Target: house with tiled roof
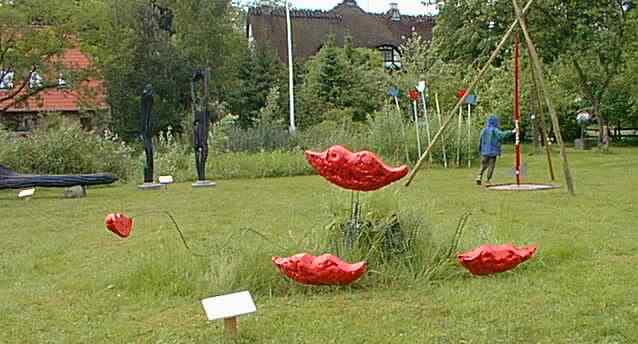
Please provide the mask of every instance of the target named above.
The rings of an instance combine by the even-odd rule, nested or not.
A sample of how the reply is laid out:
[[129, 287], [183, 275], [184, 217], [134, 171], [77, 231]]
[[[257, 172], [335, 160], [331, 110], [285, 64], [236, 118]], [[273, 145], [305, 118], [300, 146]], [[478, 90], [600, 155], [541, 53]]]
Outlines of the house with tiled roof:
[[[91, 129], [95, 112], [108, 111], [109, 108], [105, 100], [105, 92], [102, 81], [85, 77], [72, 81], [66, 79], [62, 72], [57, 75], [42, 75], [37, 68], [30, 78], [27, 85], [17, 96], [24, 95], [35, 90], [44, 85], [50, 85], [26, 99], [14, 98], [0, 101], [0, 109], [6, 109], [0, 112], [0, 122], [10, 128], [20, 131], [29, 131], [34, 128], [43, 117], [50, 113], [61, 113], [66, 118], [80, 122], [84, 128]], [[86, 71], [92, 66], [88, 57], [77, 48], [68, 48], [49, 62], [53, 64], [59, 64], [62, 70], [79, 73]], [[0, 99], [12, 93], [22, 84], [23, 80], [12, 71], [3, 71], [0, 83]]]
[[[328, 11], [294, 9], [290, 11], [292, 28], [293, 56], [295, 62], [301, 62], [314, 55], [319, 51], [325, 41], [332, 35], [338, 45], [342, 45], [346, 36], [351, 36], [353, 47], [361, 47], [377, 49], [383, 54], [385, 66], [389, 68], [400, 68], [400, 46], [415, 32], [427, 41], [431, 40], [435, 21], [433, 16], [411, 16], [401, 14], [397, 4], [393, 2], [386, 13], [370, 13], [365, 11], [357, 4], [356, 0], [344, 0], [339, 4]], [[275, 49], [280, 60], [284, 63], [288, 62], [286, 16], [285, 9], [261, 6], [249, 9], [247, 18], [246, 33], [249, 41], [254, 44], [267, 44]]]

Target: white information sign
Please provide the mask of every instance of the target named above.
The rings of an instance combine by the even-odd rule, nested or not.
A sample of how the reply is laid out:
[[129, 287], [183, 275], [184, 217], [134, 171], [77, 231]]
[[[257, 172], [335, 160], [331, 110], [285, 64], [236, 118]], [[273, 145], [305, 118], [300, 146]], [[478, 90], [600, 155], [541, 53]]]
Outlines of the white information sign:
[[164, 185], [169, 184], [175, 183], [174, 182], [174, 180], [172, 176], [160, 176], [159, 179], [159, 183]]
[[242, 292], [214, 297], [213, 297], [202, 300], [202, 304], [207, 316], [208, 320], [216, 320], [230, 318], [248, 314], [256, 312], [256, 307], [251, 295], [247, 290]]
[[29, 189], [23, 190], [18, 193], [18, 198], [26, 198], [31, 197], [33, 196], [35, 192], [35, 188], [33, 188]]

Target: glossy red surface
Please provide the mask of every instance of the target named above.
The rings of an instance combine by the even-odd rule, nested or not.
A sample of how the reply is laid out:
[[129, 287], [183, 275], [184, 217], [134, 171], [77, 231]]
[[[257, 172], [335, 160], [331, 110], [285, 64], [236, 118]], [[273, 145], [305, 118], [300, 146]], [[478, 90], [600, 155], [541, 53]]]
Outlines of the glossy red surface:
[[361, 277], [367, 271], [367, 262], [361, 262], [350, 264], [331, 254], [326, 254], [316, 257], [306, 253], [302, 253], [293, 256], [284, 258], [278, 257], [273, 257], [272, 260], [282, 273], [298, 283], [310, 285], [347, 285], [352, 283]]
[[133, 219], [119, 213], [111, 213], [106, 216], [105, 221], [106, 228], [115, 234], [123, 238], [129, 237], [133, 227]]
[[322, 176], [335, 185], [351, 190], [360, 191], [371, 191], [376, 190], [392, 183], [402, 178], [408, 173], [408, 167], [404, 165], [396, 168], [390, 167], [386, 165], [374, 154], [368, 151], [362, 151], [354, 153], [340, 145], [336, 145], [321, 153], [309, 151], [305, 152], [306, 158], [310, 165]]
[[518, 265], [527, 260], [535, 253], [537, 247], [533, 245], [519, 248], [508, 244], [506, 245], [483, 245], [471, 251], [458, 255], [458, 259], [459, 263], [470, 271], [473, 275], [487, 275], [506, 271], [514, 268]]
[[409, 98], [413, 101], [417, 101], [419, 96], [418, 91], [415, 89], [410, 89], [408, 94]]

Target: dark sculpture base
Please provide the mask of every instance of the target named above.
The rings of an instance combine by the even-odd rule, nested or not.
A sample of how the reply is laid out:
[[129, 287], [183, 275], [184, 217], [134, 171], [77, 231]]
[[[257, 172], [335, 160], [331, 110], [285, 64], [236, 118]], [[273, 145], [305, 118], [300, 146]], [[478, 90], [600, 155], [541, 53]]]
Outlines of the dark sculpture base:
[[138, 189], [141, 190], [156, 190], [160, 188], [161, 188], [162, 185], [161, 184], [151, 183], [143, 183], [145, 184], [138, 185]]
[[215, 187], [216, 185], [216, 183], [211, 181], [203, 180], [205, 181], [198, 181], [192, 184], [192, 187], [195, 188], [204, 188]]

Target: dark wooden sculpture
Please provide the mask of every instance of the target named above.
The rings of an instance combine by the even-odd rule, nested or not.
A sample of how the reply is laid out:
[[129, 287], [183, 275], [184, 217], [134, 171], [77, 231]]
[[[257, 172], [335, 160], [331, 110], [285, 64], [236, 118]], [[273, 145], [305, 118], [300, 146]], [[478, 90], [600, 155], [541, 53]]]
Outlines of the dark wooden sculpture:
[[111, 184], [119, 179], [110, 173], [87, 174], [75, 175], [37, 175], [19, 174], [12, 170], [4, 166], [0, 165], [0, 189], [19, 189], [37, 187], [70, 187], [79, 185], [84, 186], [94, 185]]
[[153, 128], [152, 115], [153, 97], [154, 93], [151, 85], [147, 83], [142, 93], [141, 101], [142, 125], [142, 133], [146, 158], [144, 168], [144, 183], [153, 183], [154, 171], [154, 160], [153, 153], [152, 132]]
[[[191, 85], [192, 108], [193, 116], [193, 142], [195, 154], [195, 159], [198, 181], [202, 182], [206, 180], [205, 175], [205, 168], [208, 155], [208, 138], [210, 119], [210, 114], [208, 106], [208, 81], [209, 79], [208, 70], [199, 70], [194, 73]], [[202, 81], [203, 85], [200, 95], [197, 91], [197, 83]]]

